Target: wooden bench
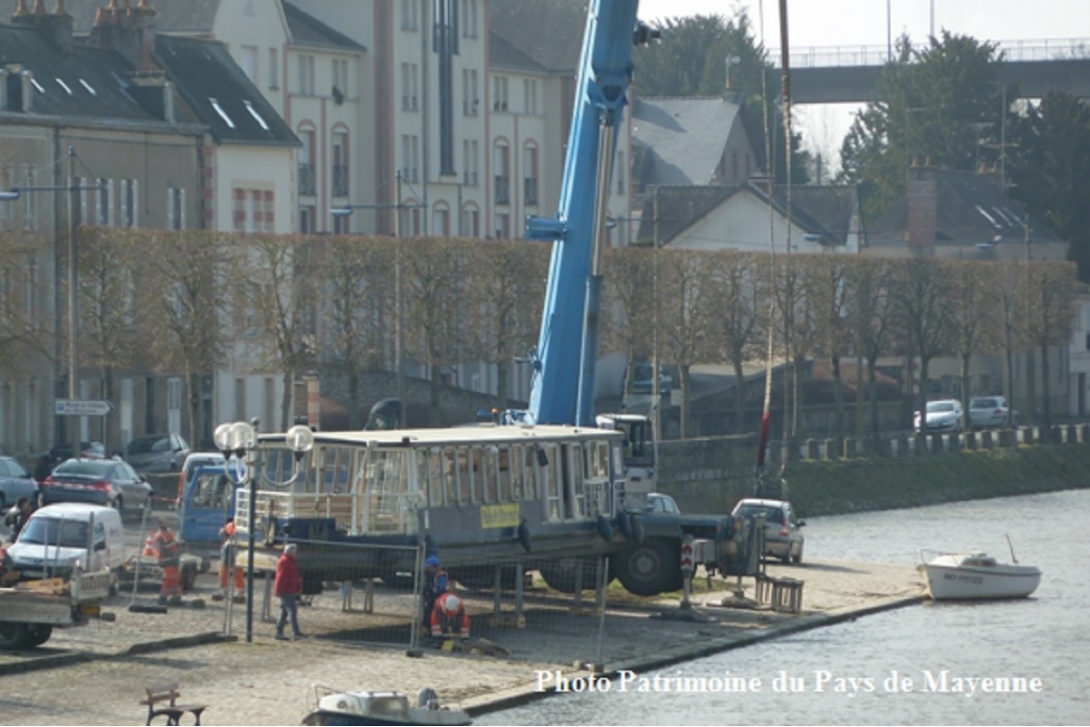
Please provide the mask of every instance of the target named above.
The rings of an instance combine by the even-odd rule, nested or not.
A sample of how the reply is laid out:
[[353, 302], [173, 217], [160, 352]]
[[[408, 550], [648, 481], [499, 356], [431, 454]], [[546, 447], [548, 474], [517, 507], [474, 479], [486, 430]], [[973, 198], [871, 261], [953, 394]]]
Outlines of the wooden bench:
[[180, 725], [181, 718], [187, 712], [192, 713], [195, 719], [194, 724], [200, 726], [201, 714], [208, 706], [201, 704], [178, 704], [177, 700], [180, 696], [179, 685], [175, 683], [170, 683], [145, 688], [146, 698], [138, 703], [148, 707], [148, 718], [146, 724], [150, 726], [155, 718], [161, 716], [167, 716], [166, 725]]

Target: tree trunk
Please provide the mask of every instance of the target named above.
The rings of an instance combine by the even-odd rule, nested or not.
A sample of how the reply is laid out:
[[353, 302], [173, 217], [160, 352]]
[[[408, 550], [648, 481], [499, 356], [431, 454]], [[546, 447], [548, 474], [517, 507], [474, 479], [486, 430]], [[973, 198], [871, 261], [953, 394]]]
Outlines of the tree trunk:
[[[689, 419], [690, 403], [689, 393], [691, 380], [690, 375], [690, 368], [688, 364], [679, 364], [681, 383], [680, 420], [680, 439], [686, 439], [689, 437], [690, 425]], [[652, 370], [653, 377], [658, 375], [658, 371]], [[652, 383], [656, 380], [652, 378]], [[657, 389], [657, 385], [652, 388]]]
[[[281, 414], [280, 431], [286, 431], [291, 425], [293, 406], [293, 396], [294, 374], [290, 369], [284, 372], [282, 380], [282, 391]], [[265, 431], [269, 431], [269, 425], [262, 424], [266, 427]]]
[[875, 452], [879, 451], [880, 436], [879, 413], [877, 391], [877, 380], [876, 359], [872, 357], [868, 359], [868, 393], [870, 404], [871, 428], [871, 432], [875, 447]]
[[843, 442], [846, 436], [846, 428], [843, 395], [843, 387], [841, 367], [841, 361], [839, 356], [832, 356], [831, 363], [833, 371], [834, 403], [836, 423], [836, 434], [838, 441]]
[[745, 422], [745, 386], [743, 366], [741, 360], [735, 360], [733, 363], [735, 378], [735, 429], [736, 433], [740, 434], [744, 432]]
[[1043, 425], [1047, 441], [1052, 441], [1053, 434], [1052, 429], [1051, 404], [1051, 392], [1050, 369], [1048, 352], [1048, 348], [1046, 344], [1041, 344], [1041, 365]]

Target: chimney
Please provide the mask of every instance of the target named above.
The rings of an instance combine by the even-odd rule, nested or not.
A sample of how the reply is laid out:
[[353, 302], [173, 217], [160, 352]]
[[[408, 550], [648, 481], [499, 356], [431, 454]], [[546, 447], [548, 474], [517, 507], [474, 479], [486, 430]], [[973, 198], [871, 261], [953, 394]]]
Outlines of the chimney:
[[150, 74], [159, 72], [153, 60], [154, 48], [154, 33], [152, 29], [152, 22], [156, 13], [148, 4], [147, 0], [141, 0], [136, 8], [132, 7], [131, 0], [124, 0], [124, 7], [118, 7], [118, 0], [110, 0], [110, 4], [105, 8], [99, 8], [90, 36], [90, 43], [97, 47], [113, 50], [121, 54], [142, 74]]
[[18, 0], [11, 22], [14, 26], [35, 29], [47, 40], [64, 52], [70, 51], [72, 46], [72, 32], [73, 24], [72, 17], [66, 12], [63, 0], [56, 0], [53, 14], [46, 13], [45, 0], [35, 0], [32, 10], [28, 11], [26, 7], [26, 0]]
[[924, 165], [919, 165], [915, 158], [908, 172], [906, 197], [908, 225], [908, 244], [911, 249], [918, 250], [930, 249], [934, 246], [937, 228], [937, 175], [928, 158]]

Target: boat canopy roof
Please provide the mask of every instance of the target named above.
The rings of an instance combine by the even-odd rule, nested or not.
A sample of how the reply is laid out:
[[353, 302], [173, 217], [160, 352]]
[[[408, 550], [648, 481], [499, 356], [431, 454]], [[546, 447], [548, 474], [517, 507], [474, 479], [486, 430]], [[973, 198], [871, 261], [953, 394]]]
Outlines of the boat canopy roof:
[[[620, 441], [624, 436], [623, 432], [589, 427], [579, 427], [555, 425], [520, 426], [516, 425], [492, 425], [487, 423], [477, 426], [442, 428], [326, 432], [314, 432], [314, 445], [328, 444], [367, 447], [411, 447], [441, 445], [465, 446], [477, 444], [532, 443], [611, 438]], [[281, 433], [259, 435], [259, 441], [263, 444], [270, 445], [285, 442], [285, 434]]]

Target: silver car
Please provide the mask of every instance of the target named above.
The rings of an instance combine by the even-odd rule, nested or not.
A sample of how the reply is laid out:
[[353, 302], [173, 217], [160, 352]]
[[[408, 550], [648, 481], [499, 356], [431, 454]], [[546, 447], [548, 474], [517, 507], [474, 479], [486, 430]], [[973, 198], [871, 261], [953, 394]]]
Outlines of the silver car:
[[926, 433], [948, 432], [961, 433], [964, 428], [964, 418], [961, 402], [955, 399], [942, 399], [928, 402], [923, 416], [916, 410], [914, 420], [914, 427], [917, 432]]
[[124, 458], [136, 471], [144, 473], [163, 473], [180, 471], [184, 462], [190, 451], [188, 443], [179, 435], [175, 433], [142, 436], [131, 440], [126, 447]]
[[765, 543], [764, 554], [779, 558], [785, 563], [801, 564], [803, 557], [804, 537], [800, 529], [805, 525], [805, 521], [798, 519], [790, 501], [752, 498], [739, 501], [732, 512], [732, 516], [749, 518], [763, 515], [765, 519]]
[[[969, 403], [969, 419], [971, 428], [1001, 427], [1007, 425], [1009, 407], [1006, 398], [1002, 396], [973, 397]], [[1012, 420], [1016, 413], [1012, 411], [1010, 413]]]
[[21, 497], [25, 497], [32, 502], [36, 502], [38, 490], [38, 484], [27, 472], [19, 462], [12, 457], [0, 456], [0, 508], [12, 505]]

